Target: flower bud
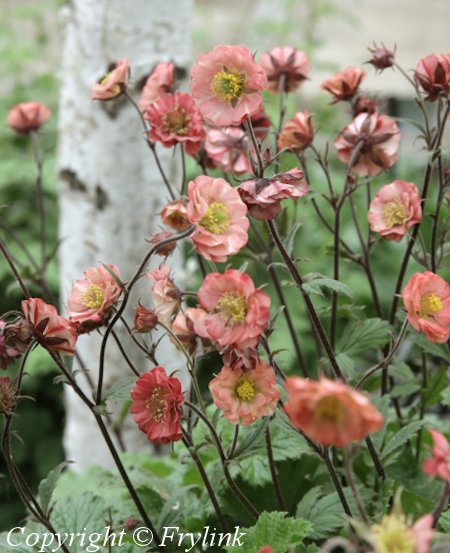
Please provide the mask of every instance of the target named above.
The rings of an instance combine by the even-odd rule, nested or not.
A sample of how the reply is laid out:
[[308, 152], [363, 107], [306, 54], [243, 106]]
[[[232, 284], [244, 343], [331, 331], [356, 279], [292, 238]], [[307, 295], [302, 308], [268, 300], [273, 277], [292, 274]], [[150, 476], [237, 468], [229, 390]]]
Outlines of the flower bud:
[[7, 121], [9, 126], [20, 134], [26, 135], [33, 131], [38, 131], [43, 123], [48, 120], [51, 114], [50, 108], [39, 102], [31, 101], [33, 102], [23, 102], [12, 107], [8, 115]]
[[158, 233], [153, 234], [150, 240], [150, 243], [156, 246], [155, 253], [163, 257], [167, 257], [169, 255], [175, 250], [176, 246], [176, 241], [169, 242], [158, 246], [159, 243], [164, 241], [174, 236], [172, 232], [163, 231]]
[[381, 72], [385, 69], [393, 66], [395, 59], [395, 50], [393, 51], [386, 48], [383, 44], [379, 47], [374, 44], [374, 48], [368, 48], [372, 55], [372, 58], [366, 63], [370, 63], [374, 66], [376, 70]]
[[156, 327], [158, 320], [157, 314], [154, 310], [146, 308], [140, 304], [136, 310], [134, 320], [134, 326], [133, 331], [137, 333], [146, 333], [152, 331]]
[[187, 210], [185, 204], [180, 200], [175, 200], [166, 205], [160, 213], [163, 224], [164, 224], [179, 232], [187, 229], [190, 224], [187, 217]]

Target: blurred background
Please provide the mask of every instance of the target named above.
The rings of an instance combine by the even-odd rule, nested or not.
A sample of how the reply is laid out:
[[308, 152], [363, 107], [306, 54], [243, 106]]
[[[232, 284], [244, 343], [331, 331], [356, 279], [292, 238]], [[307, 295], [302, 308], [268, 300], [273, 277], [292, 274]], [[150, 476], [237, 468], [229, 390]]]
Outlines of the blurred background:
[[[345, 108], [331, 109], [328, 96], [318, 88], [321, 80], [350, 65], [360, 65], [371, 57], [366, 47], [383, 43], [389, 48], [396, 46], [398, 62], [408, 71], [413, 69], [419, 59], [430, 53], [441, 53], [448, 50], [448, 23], [450, 19], [450, 3], [446, 0], [266, 0], [228, 0], [224, 2], [212, 0], [196, 0], [192, 16], [192, 58], [220, 43], [245, 44], [253, 51], [260, 53], [276, 45], [291, 45], [308, 52], [312, 67], [311, 78], [289, 102], [289, 115], [296, 110], [309, 109], [314, 115], [315, 126], [322, 131], [322, 140], [333, 139], [349, 120]], [[6, 116], [11, 106], [21, 101], [38, 100], [50, 106], [54, 113], [42, 132], [45, 155], [44, 183], [49, 221], [50, 243], [57, 244], [57, 200], [56, 157], [60, 54], [63, 35], [59, 12], [65, 3], [61, 0], [0, 0], [0, 72], [2, 79], [0, 90], [0, 233], [6, 235], [13, 229], [18, 238], [12, 250], [25, 272], [28, 266], [19, 242], [25, 243], [32, 254], [38, 254], [38, 223], [35, 205], [35, 169], [28, 139], [17, 135], [6, 126]], [[39, 408], [31, 401], [22, 401], [15, 425], [24, 442], [16, 448], [16, 459], [33, 487], [63, 458], [62, 437], [64, 414], [61, 385], [52, 383], [56, 373], [39, 347], [30, 357], [25, 394], [34, 397]], [[363, 86], [383, 99], [390, 114], [402, 118], [415, 117], [410, 87], [404, 78], [390, 70], [377, 77], [371, 66], [365, 65], [368, 77]], [[414, 140], [414, 126], [402, 124], [403, 152], [391, 176], [402, 174], [402, 179], [420, 182], [419, 166], [424, 154]], [[11, 486], [0, 458], [0, 531], [9, 528], [25, 514]], [[301, 257], [316, 256], [313, 271], [321, 272], [319, 251], [324, 253], [323, 271], [327, 271], [330, 236], [322, 229], [303, 237]], [[3, 258], [0, 262], [0, 312], [18, 307], [20, 296]], [[390, 244], [384, 249], [385, 257], [374, 260], [381, 290], [391, 277], [390, 261], [398, 256], [396, 245]], [[357, 303], [363, 304], [370, 291], [357, 275], [344, 267], [343, 280], [357, 292]], [[58, 295], [58, 265], [54, 260], [50, 266], [49, 277], [52, 293]], [[274, 339], [273, 351], [286, 345], [283, 341], [284, 325], [282, 321]], [[344, 235], [349, 243], [356, 243], [353, 228], [345, 228]], [[314, 344], [305, 343], [304, 348], [309, 361], [314, 357]], [[300, 310], [295, 321], [300, 334], [304, 326]], [[276, 114], [277, 106], [266, 99], [268, 113]], [[287, 367], [294, 361], [288, 351], [284, 356]], [[389, 182], [384, 174], [378, 182]], [[314, 215], [305, 210], [305, 219]]]

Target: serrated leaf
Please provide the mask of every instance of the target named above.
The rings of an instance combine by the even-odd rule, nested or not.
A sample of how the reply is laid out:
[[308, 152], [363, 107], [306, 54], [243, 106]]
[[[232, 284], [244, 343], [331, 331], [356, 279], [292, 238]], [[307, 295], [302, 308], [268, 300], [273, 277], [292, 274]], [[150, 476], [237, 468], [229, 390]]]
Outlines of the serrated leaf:
[[344, 352], [349, 356], [366, 351], [368, 349], [383, 346], [389, 339], [389, 335], [390, 326], [387, 322], [377, 318], [373, 318], [354, 322], [347, 326], [339, 342], [339, 352]]
[[124, 379], [120, 380], [116, 382], [105, 391], [103, 395], [103, 402], [105, 403], [108, 401], [122, 401], [130, 399], [130, 394], [136, 383], [136, 376], [131, 376]]
[[381, 456], [383, 460], [384, 460], [397, 449], [409, 440], [413, 436], [415, 435], [418, 430], [424, 426], [425, 422], [422, 420], [418, 421], [414, 421], [410, 423], [403, 427], [390, 437], [385, 446], [381, 452]]
[[70, 461], [66, 461], [61, 463], [50, 472], [47, 477], [40, 482], [39, 487], [39, 495], [40, 505], [45, 514], [47, 515], [49, 511], [51, 502], [53, 495], [55, 489], [59, 479], [65, 469], [71, 462]]
[[323, 290], [330, 290], [339, 294], [343, 294], [349, 298], [349, 299], [354, 300], [354, 294], [352, 290], [346, 285], [339, 281], [323, 277], [321, 277], [309, 281], [303, 285], [303, 289], [309, 294], [317, 294], [323, 297], [324, 295]]
[[251, 448], [256, 441], [262, 436], [266, 429], [269, 423], [269, 418], [265, 417], [257, 424], [255, 429], [251, 432], [245, 435], [245, 437], [241, 440], [239, 444], [235, 450], [233, 457], [235, 458], [246, 452], [247, 449]]
[[414, 339], [414, 343], [419, 346], [423, 350], [449, 362], [450, 362], [450, 354], [448, 348], [446, 344], [441, 344], [430, 342], [424, 335], [418, 334]]

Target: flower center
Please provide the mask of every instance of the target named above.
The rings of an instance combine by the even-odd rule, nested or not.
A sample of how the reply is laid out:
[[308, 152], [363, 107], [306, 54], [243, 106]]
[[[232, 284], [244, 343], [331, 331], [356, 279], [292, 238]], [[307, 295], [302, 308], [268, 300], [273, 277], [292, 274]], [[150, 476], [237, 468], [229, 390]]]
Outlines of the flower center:
[[441, 311], [443, 306], [441, 299], [437, 295], [433, 294], [428, 295], [423, 297], [420, 301], [420, 315], [425, 316], [430, 316]]
[[381, 524], [372, 526], [372, 540], [376, 553], [414, 553], [416, 549], [414, 537], [410, 529], [407, 525], [403, 517], [396, 515], [392, 515], [383, 517]]
[[242, 379], [236, 387], [236, 393], [238, 397], [242, 400], [247, 402], [252, 401], [255, 395], [255, 388], [253, 384], [246, 378]]
[[221, 298], [216, 307], [217, 311], [221, 312], [221, 317], [226, 321], [235, 324], [240, 324], [244, 322], [246, 318], [248, 309], [246, 298], [242, 294], [227, 292]]
[[160, 387], [155, 387], [150, 397], [146, 402], [146, 407], [149, 414], [152, 420], [156, 422], [161, 422], [165, 415], [166, 405], [164, 398], [164, 390]]
[[215, 74], [212, 80], [212, 90], [221, 101], [227, 102], [231, 102], [234, 106], [243, 94], [246, 80], [244, 75], [235, 70], [225, 68], [222, 70]]
[[315, 407], [315, 414], [319, 421], [324, 422], [324, 421], [332, 423], [339, 424], [343, 419], [345, 415], [345, 409], [340, 401], [336, 397], [332, 396], [325, 396], [324, 398], [320, 399], [317, 403]]
[[99, 309], [103, 303], [104, 299], [104, 293], [101, 287], [97, 285], [91, 284], [82, 295], [81, 301], [83, 305], [91, 309]]
[[390, 202], [384, 207], [383, 212], [383, 216], [388, 228], [404, 224], [407, 217], [405, 206], [397, 199]]
[[200, 225], [208, 231], [214, 234], [219, 234], [224, 232], [229, 227], [231, 219], [230, 215], [226, 207], [223, 203], [217, 202], [213, 202], [208, 208], [204, 216], [199, 223]]
[[188, 126], [192, 119], [190, 115], [184, 108], [179, 108], [167, 113], [163, 117], [163, 129], [165, 132], [175, 134], [180, 136], [184, 136], [188, 134]]

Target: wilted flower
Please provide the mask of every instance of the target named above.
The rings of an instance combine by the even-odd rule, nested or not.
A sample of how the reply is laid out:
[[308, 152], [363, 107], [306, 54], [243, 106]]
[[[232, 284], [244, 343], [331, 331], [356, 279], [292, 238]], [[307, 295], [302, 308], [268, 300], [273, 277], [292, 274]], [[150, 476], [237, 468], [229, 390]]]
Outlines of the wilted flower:
[[6, 369], [9, 364], [14, 361], [14, 359], [20, 355], [20, 352], [14, 349], [7, 344], [4, 334], [5, 329], [6, 325], [5, 321], [0, 320], [0, 369]]
[[254, 284], [249, 275], [233, 269], [229, 269], [223, 274], [211, 273], [206, 276], [198, 292], [198, 299], [200, 306], [208, 312], [206, 316], [195, 321], [194, 326], [195, 330], [198, 335], [209, 339], [221, 348], [232, 346], [238, 349], [252, 348], [256, 345], [269, 319], [270, 298], [266, 293], [255, 288]]
[[238, 253], [246, 244], [248, 240], [248, 233], [249, 221], [247, 217], [247, 208], [241, 199], [239, 193], [224, 180], [220, 178], [213, 178], [203, 175], [188, 183], [188, 202], [187, 209], [189, 221], [196, 226], [192, 236], [196, 249], [205, 259], [217, 262], [225, 262], [229, 256]]
[[187, 229], [190, 225], [187, 215], [187, 209], [185, 205], [182, 200], [175, 200], [166, 205], [160, 213], [162, 221], [164, 224], [179, 232]]
[[352, 158], [355, 149], [359, 148], [359, 153], [354, 160], [351, 171], [358, 176], [374, 176], [393, 165], [398, 157], [398, 150], [400, 139], [400, 132], [395, 121], [385, 115], [361, 113], [342, 132], [335, 142], [339, 157], [342, 162], [348, 164]]
[[361, 68], [349, 66], [341, 72], [336, 73], [335, 75], [321, 84], [321, 88], [325, 90], [334, 96], [335, 101], [351, 100], [357, 92], [361, 82], [366, 77], [366, 72]]
[[17, 391], [15, 387], [11, 382], [10, 378], [6, 377], [0, 377], [0, 412], [7, 415], [11, 413], [17, 401]]
[[152, 282], [152, 295], [156, 313], [159, 321], [166, 326], [171, 326], [173, 319], [179, 310], [181, 303], [181, 296], [179, 291], [170, 277], [171, 268], [165, 264], [161, 264], [158, 269], [151, 271], [146, 275]]
[[162, 94], [173, 92], [175, 67], [172, 62], [160, 62], [154, 69], [148, 78], [141, 92], [141, 95], [139, 101], [139, 108], [144, 114], [151, 103], [157, 99]]
[[239, 349], [232, 346], [232, 345], [220, 350], [222, 358], [223, 364], [233, 369], [240, 369], [245, 370], [254, 368], [260, 360], [257, 349], [257, 347], [251, 347]]
[[312, 143], [314, 136], [314, 129], [311, 120], [311, 115], [307, 109], [303, 112], [297, 112], [292, 118], [287, 121], [278, 138], [278, 147], [280, 150], [284, 149], [288, 149], [294, 152], [299, 153], [303, 151]]
[[450, 287], [448, 283], [439, 276], [429, 271], [422, 273], [415, 273], [411, 278], [403, 290], [402, 295], [410, 324], [419, 332], [423, 332], [429, 341], [440, 343], [446, 343], [450, 334]]
[[129, 73], [129, 58], [124, 58], [111, 66], [109, 71], [98, 83], [93, 86], [91, 94], [91, 99], [103, 100], [107, 100], [115, 98], [123, 93], [126, 89]]
[[254, 114], [261, 109], [262, 99], [261, 91], [267, 87], [267, 78], [264, 70], [256, 64], [250, 51], [244, 46], [221, 45], [199, 57], [193, 67], [191, 73], [191, 92], [205, 121], [210, 124], [220, 126], [239, 125], [246, 117]]
[[266, 73], [268, 78], [268, 90], [273, 93], [279, 93], [281, 88], [281, 92], [291, 92], [296, 90], [306, 80], [310, 70], [310, 64], [307, 55], [302, 51], [297, 50], [292, 47], [276, 47], [271, 50], [261, 55], [259, 63]]
[[275, 411], [280, 394], [276, 384], [275, 374], [271, 366], [260, 360], [252, 370], [245, 370], [224, 366], [216, 377], [210, 382], [209, 387], [215, 405], [224, 412], [225, 418], [233, 424], [249, 425], [264, 416], [271, 416]]
[[4, 340], [3, 346], [19, 353], [16, 354], [24, 353], [28, 347], [32, 338], [32, 330], [27, 320], [22, 317], [18, 317], [14, 322], [6, 324], [2, 330], [0, 327], [0, 353], [2, 346], [2, 335]]
[[288, 396], [288, 401], [285, 405], [285, 410], [293, 425], [314, 440], [324, 445], [331, 445], [343, 447], [354, 441], [362, 440], [369, 433], [379, 431], [383, 424], [383, 418], [367, 397], [343, 383], [323, 378], [317, 381], [309, 380], [297, 377], [290, 377], [285, 380], [285, 385]]
[[450, 444], [443, 434], [433, 429], [429, 429], [429, 433], [431, 434], [433, 441], [432, 457], [425, 460], [423, 464], [423, 470], [428, 475], [440, 478], [450, 484]]
[[281, 211], [281, 201], [285, 199], [297, 199], [305, 195], [308, 191], [308, 185], [304, 177], [304, 173], [299, 168], [294, 168], [287, 172], [279, 174], [269, 179], [263, 178], [246, 181], [237, 188], [252, 217], [259, 220], [270, 220], [276, 218]]
[[211, 128], [207, 133], [205, 144], [205, 149], [208, 156], [214, 163], [215, 166], [226, 172], [229, 171], [236, 175], [252, 172], [252, 166], [248, 156], [249, 144], [247, 134], [240, 127], [224, 127], [222, 128]]
[[415, 78], [417, 82], [427, 94], [425, 99], [429, 101], [435, 101], [440, 93], [449, 94], [450, 90], [450, 54], [443, 55], [435, 54], [431, 54], [421, 59], [416, 66], [415, 74]]
[[168, 377], [163, 367], [157, 366], [140, 377], [131, 393], [133, 402], [130, 409], [140, 430], [147, 434], [148, 440], [155, 444], [165, 444], [180, 440], [182, 436], [180, 417], [184, 400], [180, 381], [176, 378]]
[[[200, 308], [189, 307], [183, 312], [179, 312], [174, 320], [172, 324], [172, 330], [184, 347], [189, 351], [194, 351], [196, 347], [196, 343], [197, 335], [194, 328], [195, 321], [207, 315], [206, 311]], [[178, 348], [176, 341], [172, 340], [175, 346]]]
[[353, 116], [355, 117], [361, 113], [373, 114], [377, 112], [379, 108], [377, 99], [366, 96], [359, 95], [353, 105]]
[[9, 126], [20, 134], [27, 134], [33, 131], [38, 131], [43, 123], [48, 120], [51, 115], [51, 111], [49, 107], [39, 102], [33, 101], [25, 102], [13, 106], [9, 112], [7, 121]]
[[394, 65], [395, 57], [395, 49], [393, 51], [386, 48], [383, 44], [378, 48], [374, 43], [374, 48], [368, 48], [372, 55], [372, 58], [366, 63], [370, 63], [374, 66], [376, 70], [381, 71]]
[[142, 333], [147, 333], [153, 330], [156, 326], [158, 321], [158, 317], [156, 311], [151, 309], [146, 308], [139, 304], [139, 305], [135, 312], [133, 332]]
[[[157, 247], [155, 251], [156, 254], [161, 256], [166, 257], [174, 251], [176, 247], [176, 240], [163, 244]], [[162, 231], [152, 235], [149, 241], [151, 244], [156, 245], [174, 236], [172, 232]]]
[[398, 180], [383, 186], [372, 200], [368, 214], [368, 220], [372, 231], [377, 232], [386, 239], [398, 242], [403, 238], [409, 228], [421, 222], [422, 218], [421, 200], [419, 191], [414, 183]]

